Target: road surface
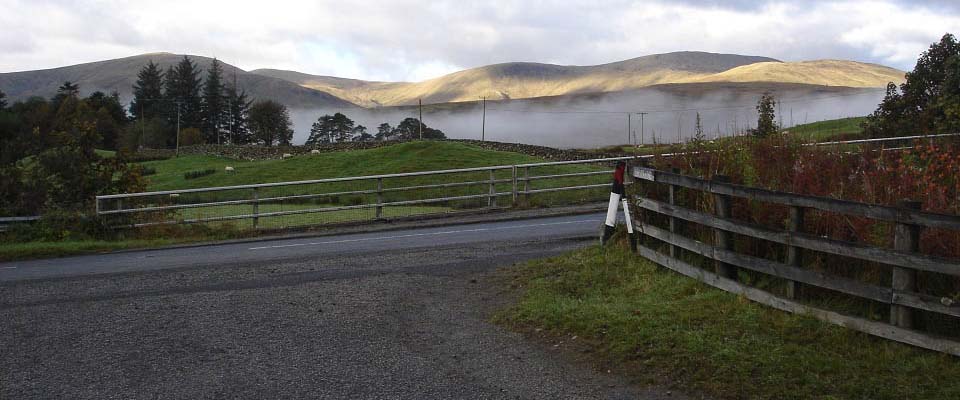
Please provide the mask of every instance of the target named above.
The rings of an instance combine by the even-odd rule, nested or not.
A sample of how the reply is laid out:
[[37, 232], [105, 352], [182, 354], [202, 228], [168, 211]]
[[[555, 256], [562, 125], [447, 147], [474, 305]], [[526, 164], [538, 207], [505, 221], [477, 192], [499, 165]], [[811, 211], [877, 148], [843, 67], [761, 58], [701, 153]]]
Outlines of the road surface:
[[594, 243], [602, 215], [576, 216], [339, 236], [132, 252], [0, 264], [0, 398], [400, 398], [423, 399], [476, 398], [681, 398], [659, 389], [634, 387], [582, 363], [572, 363], [563, 352], [532, 342], [488, 322], [491, 312], [505, 303], [498, 290], [489, 280], [492, 270], [534, 258], [547, 257]]

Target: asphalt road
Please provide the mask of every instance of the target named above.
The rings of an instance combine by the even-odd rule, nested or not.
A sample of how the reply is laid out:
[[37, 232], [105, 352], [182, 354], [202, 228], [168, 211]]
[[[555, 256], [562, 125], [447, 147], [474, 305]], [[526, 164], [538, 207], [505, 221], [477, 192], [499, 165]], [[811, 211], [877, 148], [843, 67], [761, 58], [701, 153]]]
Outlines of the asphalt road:
[[590, 214], [525, 220], [461, 225], [444, 227], [401, 230], [327, 237], [266, 241], [219, 245], [104, 254], [7, 263], [0, 263], [0, 281], [74, 276], [91, 274], [141, 271], [214, 265], [243, 262], [268, 262], [309, 257], [324, 257], [335, 254], [350, 254], [474, 243], [498, 240], [547, 240], [558, 237], [597, 235], [604, 214]]
[[590, 366], [573, 361], [556, 347], [535, 343], [489, 323], [490, 313], [507, 302], [491, 279], [493, 270], [527, 260], [550, 256], [593, 243], [602, 215], [578, 216], [316, 238], [120, 253], [0, 265], [0, 398], [374, 398], [378, 399], [521, 398], [682, 398], [665, 390], [635, 387]]

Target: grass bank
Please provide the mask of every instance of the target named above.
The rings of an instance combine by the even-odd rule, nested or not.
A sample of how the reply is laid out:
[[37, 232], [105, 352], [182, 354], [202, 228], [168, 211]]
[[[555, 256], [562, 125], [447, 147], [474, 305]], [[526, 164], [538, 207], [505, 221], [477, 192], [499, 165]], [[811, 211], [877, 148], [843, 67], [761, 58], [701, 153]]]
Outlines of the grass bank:
[[[148, 191], [293, 181], [437, 170], [542, 162], [542, 159], [518, 153], [488, 150], [462, 143], [435, 141], [399, 143], [395, 145], [372, 149], [295, 156], [285, 160], [241, 161], [218, 157], [195, 155], [141, 163], [146, 167], [154, 168], [157, 173], [148, 177]], [[183, 177], [186, 172], [213, 169], [217, 172], [211, 175], [189, 180]], [[226, 166], [232, 166], [236, 172], [229, 174], [223, 173]]]
[[619, 245], [605, 249], [593, 247], [554, 258], [531, 262], [509, 271], [509, 285], [523, 290], [518, 303], [495, 316], [496, 322], [530, 333], [541, 330], [557, 341], [570, 342], [574, 335], [580, 346], [588, 346], [604, 364], [620, 365], [619, 371], [640, 382], [673, 385], [682, 390], [703, 393], [720, 398], [783, 399], [960, 399], [960, 359], [879, 339], [807, 318], [770, 309], [672, 272], [661, 270]]

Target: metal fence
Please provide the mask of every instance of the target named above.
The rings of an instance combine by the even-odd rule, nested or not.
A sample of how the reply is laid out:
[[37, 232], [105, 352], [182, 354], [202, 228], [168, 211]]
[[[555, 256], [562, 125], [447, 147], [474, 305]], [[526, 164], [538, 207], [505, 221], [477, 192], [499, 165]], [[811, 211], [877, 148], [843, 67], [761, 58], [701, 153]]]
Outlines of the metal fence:
[[282, 228], [461, 212], [471, 210], [531, 206], [569, 205], [603, 201], [608, 196], [612, 164], [617, 161], [637, 159], [641, 156], [496, 166], [285, 182], [96, 196], [96, 214], [112, 225], [138, 227], [171, 224], [230, 224], [245, 229]]
[[[654, 155], [496, 166], [272, 183], [96, 196], [96, 215], [111, 225], [137, 227], [174, 224], [231, 224], [242, 229], [281, 228], [459, 212], [468, 210], [530, 206], [566, 205], [606, 200], [611, 162], [622, 160], [649, 158]], [[865, 145], [885, 145], [927, 139], [960, 136], [960, 134], [946, 134], [814, 143], [807, 144], [812, 146]], [[675, 156], [685, 153], [667, 153], [660, 156]]]

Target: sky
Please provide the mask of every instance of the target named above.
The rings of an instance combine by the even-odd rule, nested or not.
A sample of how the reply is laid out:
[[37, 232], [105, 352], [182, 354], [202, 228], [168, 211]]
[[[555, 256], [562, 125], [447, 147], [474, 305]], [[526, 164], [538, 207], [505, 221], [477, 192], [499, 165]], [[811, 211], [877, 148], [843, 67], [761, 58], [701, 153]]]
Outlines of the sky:
[[428, 1], [418, 0], [376, 1], [310, 0], [306, 1], [122, 0], [0, 0], [0, 73], [49, 68], [155, 52], [213, 56], [244, 69], [272, 68], [368, 80], [420, 81], [463, 69], [503, 62], [526, 61], [573, 65], [594, 65], [658, 53], [689, 50], [767, 56], [786, 61], [845, 59], [876, 63], [910, 71], [920, 53], [946, 33], [960, 34], [960, 0], [930, 1], [723, 1], [701, 0], [671, 1], [533, 1]]

